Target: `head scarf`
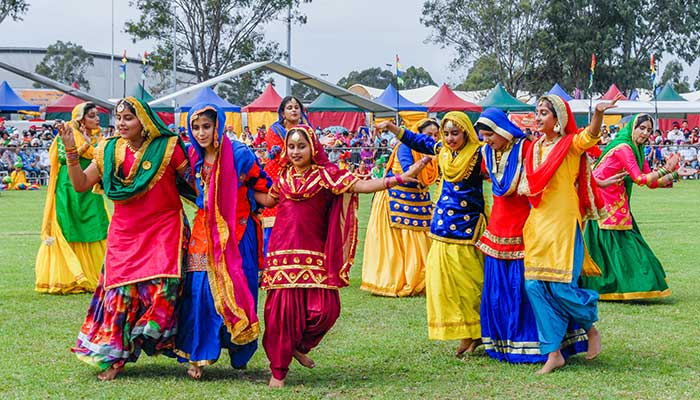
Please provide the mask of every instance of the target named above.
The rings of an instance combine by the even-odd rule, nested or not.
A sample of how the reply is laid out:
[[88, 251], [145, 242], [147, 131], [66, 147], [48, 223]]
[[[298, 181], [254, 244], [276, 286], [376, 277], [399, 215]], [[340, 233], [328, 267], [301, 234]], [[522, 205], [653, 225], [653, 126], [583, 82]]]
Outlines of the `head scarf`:
[[[76, 147], [81, 148], [86, 142], [84, 137], [81, 132], [82, 132], [80, 121], [85, 117], [85, 110], [87, 106], [95, 103], [84, 102], [75, 106], [71, 114], [71, 119], [68, 123], [71, 127], [73, 131]], [[79, 155], [83, 158], [93, 159], [94, 155], [94, 145], [96, 145], [101, 129], [99, 127], [94, 129], [90, 132], [86, 132], [91, 139], [91, 142], [84, 152]]]
[[[238, 186], [238, 176], [234, 162], [233, 145], [224, 133], [225, 129], [224, 122], [226, 118], [224, 111], [215, 105], [207, 103], [198, 103], [191, 108], [188, 115], [188, 133], [191, 145], [188, 152], [191, 167], [196, 178], [197, 193], [196, 204], [201, 209], [207, 210], [206, 222], [210, 243], [209, 251], [210, 263], [208, 277], [217, 313], [221, 316], [233, 342], [237, 344], [249, 343], [259, 335], [260, 329], [253, 298], [248, 288], [236, 237]], [[213, 145], [216, 153], [213, 165], [207, 182], [203, 182], [201, 172], [206, 151], [199, 145], [192, 132], [191, 125], [207, 110], [213, 110], [217, 115], [214, 127]]]
[[[457, 111], [453, 111], [446, 114], [440, 124], [440, 141], [442, 145], [438, 154], [438, 163], [444, 179], [449, 182], [458, 182], [464, 179], [470, 175], [477, 161], [477, 156], [481, 145], [476, 132], [469, 118], [465, 113]], [[448, 146], [444, 144], [444, 127], [447, 121], [451, 121], [459, 126], [461, 130], [465, 133], [465, 145], [455, 155], [452, 150]]]
[[[325, 264], [328, 270], [328, 286], [341, 288], [349, 285], [349, 270], [353, 263], [357, 244], [358, 224], [356, 214], [358, 203], [358, 195], [348, 191], [342, 194], [334, 196], [329, 207], [327, 233], [324, 248]], [[298, 125], [289, 130], [305, 135], [311, 147], [312, 162], [316, 167], [314, 173], [318, 173], [319, 179], [308, 178], [304, 184], [297, 186], [292, 183], [294, 179], [285, 179], [285, 176], [291, 175], [292, 163], [288, 155], [287, 148], [288, 134], [280, 159], [281, 169], [279, 183], [280, 194], [294, 201], [302, 201], [311, 197], [320, 191], [323, 187], [330, 188], [338, 185], [338, 176], [342, 174], [336, 165], [330, 162], [319, 140], [310, 126]], [[355, 177], [352, 181], [356, 182], [359, 178]]]
[[[539, 101], [546, 99], [552, 104], [559, 124], [562, 137], [554, 146], [544, 162], [535, 162], [535, 157], [539, 157], [538, 145], [547, 137], [543, 135], [530, 149], [526, 157], [526, 177], [523, 181], [526, 187], [525, 193], [533, 207], [538, 207], [541, 201], [542, 194], [552, 177], [563, 161], [566, 156], [575, 136], [578, 132], [572, 111], [568, 103], [559, 96], [550, 94], [541, 97]], [[604, 204], [598, 192], [597, 184], [591, 176], [591, 169], [588, 157], [585, 153], [581, 156], [577, 185], [580, 212], [583, 219], [599, 219], [604, 208]]]
[[[158, 116], [152, 110], [148, 104], [134, 97], [128, 97], [118, 102], [116, 109], [117, 113], [122, 110], [126, 102], [133, 107], [136, 115], [143, 127], [143, 133], [147, 137], [140, 150], [142, 156], [134, 173], [126, 177], [122, 176], [121, 165], [122, 160], [118, 160], [117, 145], [120, 141], [119, 135], [104, 141], [102, 184], [107, 197], [116, 201], [126, 200], [150, 190], [161, 178], [172, 156], [175, 146], [179, 145], [185, 151], [184, 145], [175, 133], [171, 132]], [[183, 196], [189, 197], [193, 195], [190, 186], [178, 178], [178, 188]], [[121, 145], [125, 145], [122, 140]]]
[[505, 112], [499, 109], [493, 108], [488, 108], [482, 113], [477, 121], [477, 124], [482, 124], [488, 127], [497, 134], [508, 140], [512, 145], [504, 156], [507, 161], [500, 178], [496, 175], [495, 156], [495, 151], [487, 143], [482, 149], [486, 168], [491, 178], [493, 194], [497, 196], [506, 196], [512, 193], [517, 189], [519, 178], [521, 174], [523, 143], [524, 133], [512, 122], [508, 118]]
[[[287, 132], [284, 126], [284, 110], [282, 107], [282, 101], [278, 109], [278, 120], [269, 127], [274, 132], [283, 140], [285, 140]], [[292, 98], [299, 103], [300, 109], [301, 118], [300, 125], [310, 126], [311, 124], [303, 104], [298, 98], [294, 97]]]
[[[438, 177], [438, 158], [431, 158], [431, 160], [418, 175], [419, 184], [426, 187], [434, 183]], [[400, 144], [395, 146], [386, 164], [385, 171], [392, 171], [397, 166], [401, 169], [401, 167], [397, 160], [399, 147], [406, 145]], [[429, 121], [434, 123], [439, 128], [440, 124], [435, 119], [427, 118], [423, 118], [412, 126], [412, 131], [420, 134], [420, 127]], [[414, 162], [421, 160], [425, 155], [412, 149], [411, 153], [413, 157]], [[406, 172], [401, 170], [399, 173]]]
[[[644, 145], [636, 144], [633, 139], [632, 134], [637, 123], [638, 118], [643, 115], [650, 116], [646, 114], [638, 114], [633, 116], [629, 123], [622, 128], [616, 135], [614, 139], [605, 147], [595, 164], [596, 167], [606, 154], [618, 146], [624, 144], [628, 145], [631, 149], [637, 162], [638, 167], [642, 170], [644, 165]], [[633, 184], [633, 182], [629, 176], [625, 176], [624, 180], [626, 192], [630, 195]], [[654, 124], [653, 123], [653, 119], [649, 120]]]

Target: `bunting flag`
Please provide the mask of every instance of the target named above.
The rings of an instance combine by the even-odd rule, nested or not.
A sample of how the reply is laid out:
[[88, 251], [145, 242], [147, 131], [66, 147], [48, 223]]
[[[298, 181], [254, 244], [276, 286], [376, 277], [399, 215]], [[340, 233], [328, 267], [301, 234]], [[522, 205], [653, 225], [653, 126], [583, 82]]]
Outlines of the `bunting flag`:
[[120, 76], [122, 80], [126, 80], [126, 73], [127, 63], [126, 50], [124, 50], [123, 56], [121, 60], [122, 62], [121, 66], [120, 64], [120, 69], [121, 71]]
[[588, 88], [589, 90], [592, 88], [593, 84], [593, 80], [595, 71], [596, 63], [596, 59], [595, 54], [592, 54], [590, 70], [589, 83]]
[[396, 56], [396, 69], [397, 83], [399, 86], [404, 84], [403, 78], [402, 77], [405, 73], [402, 69], [399, 58], [398, 53]]
[[652, 90], [656, 88], [657, 84], [656, 83], [656, 74], [655, 61], [654, 54], [652, 54], [651, 57], [650, 64], [651, 82], [652, 86]]
[[142, 71], [141, 78], [144, 82], [146, 79], [146, 74], [148, 70], [148, 55], [147, 51], [144, 51], [142, 58]]

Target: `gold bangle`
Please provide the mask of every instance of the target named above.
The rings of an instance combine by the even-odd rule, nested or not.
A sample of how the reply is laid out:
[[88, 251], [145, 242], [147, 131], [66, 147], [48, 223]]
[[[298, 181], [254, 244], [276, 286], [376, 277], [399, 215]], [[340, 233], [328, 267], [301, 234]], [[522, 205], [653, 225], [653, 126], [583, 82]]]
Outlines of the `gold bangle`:
[[65, 147], [64, 150], [66, 153], [71, 152], [77, 152], [77, 148], [74, 146], [70, 147]]

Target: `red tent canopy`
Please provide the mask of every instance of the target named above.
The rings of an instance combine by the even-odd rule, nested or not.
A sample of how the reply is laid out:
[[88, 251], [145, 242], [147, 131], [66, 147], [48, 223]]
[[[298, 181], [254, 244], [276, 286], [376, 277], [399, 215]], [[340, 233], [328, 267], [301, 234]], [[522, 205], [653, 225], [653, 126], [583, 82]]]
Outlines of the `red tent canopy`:
[[[68, 94], [64, 94], [63, 96], [58, 99], [53, 103], [47, 106], [45, 112], [48, 113], [57, 113], [64, 112], [71, 113], [75, 106], [86, 101], [76, 97]], [[109, 114], [108, 110], [102, 107], [98, 106], [98, 112], [102, 113]]]
[[482, 112], [482, 107], [473, 103], [464, 100], [459, 97], [444, 83], [435, 94], [426, 102], [422, 104], [428, 107], [430, 112], [468, 111], [473, 112]]
[[282, 100], [282, 98], [275, 90], [272, 84], [270, 82], [261, 95], [250, 104], [242, 108], [242, 112], [263, 112], [267, 111], [276, 113]]
[[[622, 93], [614, 83], [609, 87], [609, 88], [607, 92], [602, 96], [601, 95], [600, 100], [606, 100], [610, 101], [614, 99], [614, 98], [618, 93], [622, 94]], [[622, 96], [621, 100], [628, 100], [628, 99], [623, 93], [623, 98]]]

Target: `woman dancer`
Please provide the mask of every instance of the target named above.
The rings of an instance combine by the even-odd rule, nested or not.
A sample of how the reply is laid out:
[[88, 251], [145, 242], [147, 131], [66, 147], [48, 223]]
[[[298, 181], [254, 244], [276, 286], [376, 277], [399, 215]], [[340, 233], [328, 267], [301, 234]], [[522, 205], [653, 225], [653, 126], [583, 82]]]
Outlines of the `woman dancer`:
[[162, 353], [171, 356], [177, 330], [177, 317], [176, 304], [181, 281], [183, 250], [188, 235], [186, 222], [178, 192], [178, 185], [186, 194], [193, 194], [187, 182], [189, 167], [182, 143], [146, 104], [131, 96], [120, 101], [116, 107], [116, 119], [119, 136], [102, 141], [96, 148], [94, 162], [82, 170], [71, 125], [59, 129], [65, 148], [68, 174], [76, 192], [85, 192], [101, 181], [106, 196], [114, 201], [114, 214], [108, 230], [106, 256], [103, 270], [76, 345], [72, 350], [80, 359], [104, 370], [97, 376], [101, 380], [113, 380], [129, 361], [136, 361], [142, 350], [151, 355]]
[[565, 365], [565, 359], [560, 351], [570, 322], [574, 321], [586, 331], [588, 338], [587, 360], [591, 360], [599, 354], [601, 347], [601, 336], [593, 324], [597, 321], [597, 293], [577, 287], [578, 276], [599, 274], [600, 270], [588, 256], [583, 239], [582, 230], [584, 220], [600, 218], [599, 209], [603, 205], [597, 196], [597, 189], [589, 168], [585, 151], [595, 146], [599, 138], [603, 115], [606, 110], [614, 107], [619, 95], [611, 103], [597, 103], [590, 125], [578, 133], [573, 114], [567, 102], [555, 95], [544, 95], [538, 102], [536, 110], [536, 125], [543, 136], [533, 144], [525, 159], [526, 173], [520, 183], [519, 192], [528, 196], [532, 207], [523, 229], [523, 236], [525, 248], [525, 288], [536, 318], [541, 353], [549, 355], [546, 364], [536, 373], [543, 374]]
[[[388, 191], [378, 192], [374, 197], [368, 225], [373, 228], [367, 231], [363, 260], [361, 289], [377, 295], [393, 297], [403, 297], [423, 294], [425, 289], [425, 264], [431, 241], [428, 235], [433, 208], [433, 204], [430, 197], [429, 186], [437, 180], [437, 160], [433, 160], [421, 171], [418, 184], [399, 185]], [[400, 144], [394, 148], [386, 167], [386, 177], [392, 177], [403, 172], [426, 155], [411, 150], [406, 144]], [[414, 131], [434, 137], [440, 129], [437, 121], [425, 118], [414, 125]]]
[[[51, 166], [41, 233], [42, 240], [35, 264], [36, 279], [35, 290], [43, 293], [58, 294], [78, 293], [95, 290], [104, 258], [109, 217], [103, 196], [92, 192], [79, 193], [73, 189], [69, 176], [64, 142], [58, 136], [53, 142], [49, 150], [49, 158]], [[98, 110], [96, 104], [87, 102], [78, 105], [73, 109], [70, 124], [79, 157], [80, 168], [87, 168], [94, 158], [94, 147], [98, 144], [100, 130]]]
[[[309, 124], [309, 120], [302, 103], [299, 99], [293, 96], [286, 96], [282, 101], [278, 109], [278, 113], [279, 119], [269, 127], [265, 137], [267, 148], [271, 161], [266, 164], [265, 171], [274, 181], [278, 179], [280, 168], [280, 164], [276, 156], [284, 146], [287, 130], [294, 126], [301, 124]], [[264, 251], [267, 252], [267, 248], [271, 231], [276, 219], [277, 211], [276, 207], [264, 209], [262, 219], [264, 231]]]
[[[490, 107], [482, 113], [477, 122], [476, 127], [486, 143], [482, 150], [483, 157], [482, 172], [492, 182], [493, 204], [487, 228], [476, 245], [484, 254], [484, 283], [481, 304], [481, 322], [482, 338], [488, 355], [493, 358], [514, 363], [529, 363], [544, 362], [547, 356], [540, 353], [535, 318], [524, 289], [524, 249], [522, 230], [531, 208], [527, 198], [517, 193], [517, 187], [524, 170], [523, 162], [531, 143], [517, 126], [511, 122], [503, 111]], [[570, 329], [563, 341], [569, 346], [565, 348], [565, 356], [586, 350], [585, 332], [580, 329]]]
[[420, 135], [399, 127], [389, 121], [380, 123], [377, 129], [387, 128], [412, 149], [421, 153], [437, 155], [442, 180], [440, 186], [440, 196], [436, 204], [430, 228], [430, 236], [433, 240], [426, 260], [426, 289], [429, 338], [433, 340], [461, 340], [455, 354], [459, 357], [466, 352], [472, 353], [481, 342], [481, 333], [479, 309], [483, 282], [483, 255], [474, 245], [484, 229], [484, 203], [482, 187], [480, 142], [469, 118], [463, 112], [448, 112], [441, 121], [439, 141], [428, 135]]
[[214, 364], [218, 359], [222, 348], [228, 349], [233, 368], [244, 368], [255, 350], [260, 328], [256, 314], [258, 257], [259, 248], [255, 223], [251, 220], [251, 207], [247, 188], [267, 192], [267, 181], [255, 162], [255, 157], [245, 144], [236, 141], [234, 145], [224, 133], [225, 113], [214, 104], [196, 104], [190, 111], [188, 121], [190, 142], [189, 155], [198, 194], [196, 201], [198, 207], [189, 244], [184, 293], [180, 312], [176, 352], [181, 362], [189, 362], [188, 374], [195, 379], [201, 379], [203, 366]]
[[416, 176], [427, 160], [415, 164], [406, 173], [389, 178], [362, 181], [347, 171], [340, 170], [329, 161], [312, 129], [307, 126], [296, 126], [288, 131], [281, 157], [281, 170], [270, 191], [261, 201], [264, 206], [273, 206], [279, 203], [279, 213], [270, 240], [261, 286], [268, 291], [265, 306], [265, 329], [263, 343], [272, 371], [269, 387], [282, 387], [292, 359], [296, 359], [304, 366], [312, 369], [315, 365], [308, 354], [332, 327], [341, 312], [338, 289], [349, 284], [349, 270], [353, 262], [357, 238], [357, 221], [356, 217], [357, 197], [354, 193], [372, 193], [407, 182], [417, 183]]
[[601, 300], [633, 300], [665, 297], [670, 295], [665, 272], [660, 262], [642, 236], [630, 209], [630, 198], [633, 185], [646, 186], [650, 188], [671, 187], [674, 180], [681, 176], [691, 175], [696, 171], [684, 168], [678, 169], [679, 156], [675, 153], [667, 159], [664, 167], [652, 172], [644, 156], [644, 148], [653, 130], [653, 120], [648, 114], [638, 114], [618, 133], [613, 141], [607, 145], [597, 163], [593, 175], [600, 182], [606, 182], [612, 178], [612, 184], [601, 184], [600, 192], [608, 215], [606, 219], [597, 221], [589, 221], [584, 234], [587, 247], [593, 260], [600, 266], [603, 274], [599, 277], [582, 277], [582, 287], [594, 290], [599, 293]]

